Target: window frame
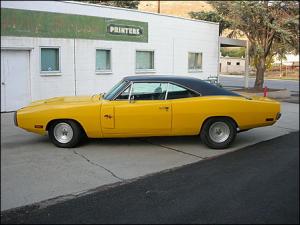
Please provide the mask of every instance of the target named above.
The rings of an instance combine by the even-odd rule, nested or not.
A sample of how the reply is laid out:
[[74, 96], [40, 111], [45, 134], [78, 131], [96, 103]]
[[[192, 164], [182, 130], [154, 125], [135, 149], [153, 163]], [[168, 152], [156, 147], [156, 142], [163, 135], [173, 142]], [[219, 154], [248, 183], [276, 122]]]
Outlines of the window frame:
[[[121, 90], [117, 93], [115, 95], [110, 101], [129, 101], [131, 96], [132, 88], [133, 84], [136, 83], [167, 83], [167, 88], [165, 96], [165, 99], [161, 100], [150, 100], [153, 101], [157, 101], [174, 100], [178, 100], [176, 99], [168, 99], [169, 88], [170, 84], [172, 84], [176, 86], [178, 86], [185, 89], [200, 95], [196, 97], [200, 97], [203, 95], [197, 91], [194, 90], [183, 85], [170, 81], [152, 81], [148, 80], [150, 81], [132, 81], [128, 82], [128, 84]], [[115, 99], [118, 98], [120, 94], [122, 94], [130, 85], [130, 90], [129, 94], [128, 99]], [[177, 98], [180, 99], [184, 99], [182, 98]], [[191, 98], [193, 97], [188, 97]], [[147, 101], [149, 100], [144, 100]]]
[[[95, 74], [99, 75], [104, 74], [111, 74], [113, 73], [112, 66], [113, 68], [112, 61], [112, 48], [107, 48], [97, 47], [95, 50], [95, 58], [94, 56], [95, 62]], [[106, 50], [110, 51], [110, 69], [108, 70], [97, 70], [97, 50], [104, 50], [108, 51]]]
[[[62, 70], [61, 65], [62, 67], [61, 58], [61, 47], [59, 46], [40, 46], [39, 49], [39, 59], [40, 75], [43, 76], [58, 76], [62, 75]], [[42, 49], [58, 49], [58, 58], [59, 56], [58, 64], [59, 70], [55, 71], [42, 71]]]
[[[188, 60], [187, 66], [188, 68], [188, 72], [191, 73], [199, 72], [203, 72], [203, 52], [188, 52], [188, 58], [187, 56]], [[201, 68], [199, 69], [190, 69], [189, 66], [189, 54], [201, 54]]]
[[[156, 54], [154, 49], [135, 49], [135, 60], [134, 58], [135, 64], [134, 63], [135, 69], [135, 73], [155, 73], [156, 71], [156, 59], [155, 54]], [[153, 69], [137, 69], [137, 52], [153, 52]]]

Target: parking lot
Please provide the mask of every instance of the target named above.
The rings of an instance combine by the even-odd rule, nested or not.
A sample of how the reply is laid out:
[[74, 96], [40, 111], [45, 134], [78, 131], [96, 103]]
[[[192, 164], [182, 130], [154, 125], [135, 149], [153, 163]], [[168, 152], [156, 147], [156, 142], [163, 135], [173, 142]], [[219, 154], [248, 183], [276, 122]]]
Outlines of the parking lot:
[[258, 128], [238, 134], [234, 144], [227, 150], [216, 150], [210, 149], [203, 145], [198, 137], [173, 137], [117, 139], [90, 140], [78, 148], [70, 149], [57, 148], [45, 137], [26, 132], [13, 126], [13, 113], [1, 113], [1, 211], [38, 202], [60, 196], [75, 196], [97, 187], [123, 181], [166, 170], [214, 157], [266, 140], [299, 130], [299, 105], [290, 103], [282, 102], [282, 117], [276, 124], [270, 127]]

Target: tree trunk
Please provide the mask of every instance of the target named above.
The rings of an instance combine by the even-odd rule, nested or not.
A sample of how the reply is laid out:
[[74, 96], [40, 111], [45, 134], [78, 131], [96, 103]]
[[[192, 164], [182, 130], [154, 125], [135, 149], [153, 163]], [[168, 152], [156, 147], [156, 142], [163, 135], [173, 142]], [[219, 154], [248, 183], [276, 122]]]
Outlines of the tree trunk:
[[265, 62], [266, 60], [262, 55], [261, 58], [260, 56], [257, 64], [256, 67], [257, 71], [256, 69], [256, 78], [254, 88], [259, 89], [263, 88], [264, 80], [264, 75], [266, 68]]

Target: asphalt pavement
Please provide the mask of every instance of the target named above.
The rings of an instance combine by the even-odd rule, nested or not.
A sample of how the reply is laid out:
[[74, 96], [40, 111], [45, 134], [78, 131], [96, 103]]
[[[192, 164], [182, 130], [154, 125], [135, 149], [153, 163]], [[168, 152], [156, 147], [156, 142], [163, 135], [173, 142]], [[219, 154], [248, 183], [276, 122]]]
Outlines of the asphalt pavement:
[[38, 204], [8, 211], [1, 213], [1, 223], [31, 223], [38, 224], [53, 223], [57, 224], [74, 223], [99, 223], [103, 224], [120, 223], [176, 223], [180, 224], [193, 223], [206, 223], [239, 224], [243, 223], [256, 224], [299, 224], [299, 132], [294, 132], [287, 135], [253, 145], [232, 153], [211, 159], [205, 160], [165, 172], [163, 172], [130, 182], [125, 182], [115, 187], [94, 192], [80, 197], [43, 207]]
[[223, 150], [213, 150], [202, 144], [198, 136], [187, 137], [164, 137], [113, 139], [91, 139], [78, 148], [70, 149], [63, 149], [55, 147], [49, 140], [47, 136], [40, 136], [23, 130], [14, 126], [12, 113], [1, 114], [1, 211], [23, 206], [63, 196], [75, 198], [77, 195], [105, 185], [110, 185], [127, 180], [136, 179], [140, 177], [189, 164], [238, 150], [245, 147], [299, 130], [299, 105], [282, 102], [281, 107], [282, 117], [272, 126], [258, 128], [239, 133], [231, 147]]

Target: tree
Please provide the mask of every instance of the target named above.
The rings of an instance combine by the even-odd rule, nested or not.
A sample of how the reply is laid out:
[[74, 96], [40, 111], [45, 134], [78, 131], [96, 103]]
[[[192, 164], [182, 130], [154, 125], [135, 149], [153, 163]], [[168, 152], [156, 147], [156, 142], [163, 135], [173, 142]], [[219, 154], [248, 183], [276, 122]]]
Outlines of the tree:
[[282, 56], [292, 50], [299, 52], [299, 1], [213, 1], [209, 3], [215, 8], [217, 13], [231, 24], [230, 28], [234, 30], [240, 30], [248, 39], [252, 48], [256, 70], [256, 78], [254, 88], [262, 88], [264, 81], [264, 73], [267, 67], [268, 61], [273, 54], [278, 51], [275, 46], [285, 46], [279, 49]]
[[220, 49], [222, 56], [237, 57], [242, 58], [240, 57], [245, 57], [245, 48], [243, 47], [236, 48], [235, 46], [235, 48], [221, 47]]
[[87, 1], [82, 1], [80, 2], [85, 2], [89, 3], [105, 5], [110, 6], [112, 6], [124, 8], [137, 9], [140, 1], [132, 0], [120, 1], [122, 0], [117, 1], [97, 0], [91, 0]]
[[230, 22], [226, 20], [216, 12], [212, 11], [205, 12], [205, 11], [196, 12], [192, 11], [193, 12], [189, 12], [189, 15], [194, 19], [202, 20], [214, 22], [219, 22], [219, 35], [221, 36], [224, 30], [230, 27]]

